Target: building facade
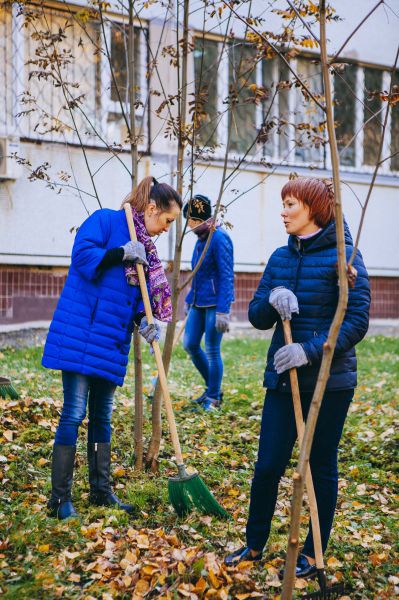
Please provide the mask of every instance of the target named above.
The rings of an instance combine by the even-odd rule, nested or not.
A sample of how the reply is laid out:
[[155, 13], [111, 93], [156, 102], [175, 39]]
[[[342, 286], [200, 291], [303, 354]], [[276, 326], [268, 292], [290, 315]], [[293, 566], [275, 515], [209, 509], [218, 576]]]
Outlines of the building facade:
[[[127, 16], [111, 6], [102, 21], [91, 19], [85, 3], [49, 2], [41, 6], [34, 4], [22, 15], [17, 4], [2, 5], [0, 15], [0, 325], [49, 320], [65, 280], [76, 227], [99, 206], [118, 208], [129, 189], [131, 159], [127, 144], [128, 104], [126, 33]], [[324, 177], [331, 175], [328, 148], [323, 142], [322, 114], [316, 103], [309, 102], [295, 84], [286, 62], [277, 57], [262, 57], [246, 42], [248, 31], [239, 19], [229, 20], [226, 12], [213, 14], [198, 0], [190, 2], [190, 51], [188, 55], [187, 109], [190, 116], [195, 102], [203, 115], [196, 127], [196, 148], [187, 148], [184, 165], [186, 199], [192, 189], [216, 200], [223, 183], [224, 219], [230, 224], [235, 250], [236, 296], [232, 317], [245, 321], [248, 305], [270, 253], [286, 239], [280, 216], [280, 190], [291, 173]], [[335, 109], [342, 172], [344, 213], [355, 237], [378, 156], [386, 104], [376, 90], [389, 90], [396, 49], [397, 16], [381, 5], [339, 53], [334, 79]], [[140, 152], [139, 178], [150, 173], [162, 181], [175, 182], [177, 144], [172, 133], [179, 82], [175, 52], [177, 33], [176, 9], [151, 3], [135, 17], [134, 51], [135, 111], [136, 134]], [[388, 118], [377, 179], [369, 201], [359, 246], [372, 279], [372, 317], [399, 318], [399, 239], [396, 222], [399, 215], [399, 106], [395, 105]], [[329, 24], [329, 54], [334, 57], [357, 24], [373, 8], [373, 2], [356, 0], [349, 6], [342, 0], [334, 2], [341, 19]], [[317, 100], [323, 89], [316, 47], [289, 54], [289, 65], [306, 82]], [[162, 259], [172, 259], [173, 234], [158, 239]], [[188, 233], [184, 244], [182, 269], [188, 270], [195, 236]], [[276, 31], [281, 27], [281, 15], [269, 10], [262, 29]], [[230, 142], [226, 174], [223, 180], [226, 142]], [[237, 91], [234, 110], [228, 108], [234, 87]], [[254, 2], [253, 14], [262, 13], [263, 2]], [[297, 23], [294, 34], [299, 38], [305, 33]], [[399, 86], [398, 70], [392, 82]], [[55, 47], [58, 60], [51, 57]], [[384, 44], [371, 43], [380, 38]]]

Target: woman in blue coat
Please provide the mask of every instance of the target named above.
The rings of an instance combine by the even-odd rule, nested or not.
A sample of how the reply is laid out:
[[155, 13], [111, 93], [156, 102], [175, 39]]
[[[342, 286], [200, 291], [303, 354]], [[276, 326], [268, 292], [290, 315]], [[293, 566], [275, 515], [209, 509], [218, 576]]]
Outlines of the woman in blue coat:
[[148, 325], [144, 312], [135, 262], [144, 265], [154, 316], [160, 321], [170, 321], [172, 312], [170, 290], [154, 244], [150, 238], [167, 231], [181, 211], [182, 203], [179, 194], [169, 185], [158, 183], [153, 177], [146, 177], [124, 201], [131, 204], [138, 242], [131, 242], [124, 210], [102, 209], [95, 212], [79, 228], [73, 247], [71, 264], [66, 282], [53, 317], [45, 345], [42, 363], [44, 367], [62, 370], [64, 402], [55, 438], [52, 461], [52, 491], [48, 506], [51, 515], [63, 519], [77, 514], [72, 504], [71, 493], [78, 429], [85, 416], [88, 402], [88, 451], [90, 502], [100, 506], [116, 506], [129, 512], [133, 506], [121, 502], [112, 492], [110, 484], [111, 434], [111, 418], [115, 388], [124, 384], [133, 327], [136, 323], [148, 344], [159, 338], [159, 325]]
[[[221, 354], [221, 342], [224, 333], [229, 330], [230, 308], [234, 298], [234, 268], [233, 247], [231, 239], [222, 227], [216, 226], [204, 259], [193, 279], [191, 287], [185, 301], [185, 311], [188, 316], [186, 325], [183, 345], [205, 382], [205, 392], [195, 401], [208, 411], [213, 410], [219, 406], [222, 398], [221, 385], [223, 374], [223, 364]], [[205, 196], [198, 194], [182, 209], [190, 227], [198, 238], [193, 252], [192, 266], [193, 270], [200, 259], [211, 229], [215, 225], [212, 216], [211, 201]], [[205, 353], [201, 347], [201, 340], [205, 333]]]
[[[276, 326], [268, 354], [263, 385], [267, 388], [262, 418], [258, 457], [252, 482], [249, 515], [246, 532], [247, 544], [225, 558], [226, 564], [233, 565], [243, 560], [260, 560], [269, 535], [276, 502], [279, 482], [290, 459], [296, 436], [296, 430], [288, 369], [297, 368], [304, 419], [308, 412], [322, 359], [323, 349], [338, 302], [337, 254], [333, 188], [331, 182], [313, 178], [297, 178], [287, 183], [282, 189], [283, 209], [281, 214], [289, 237], [287, 245], [277, 249], [270, 258], [258, 288], [249, 307], [249, 319], [255, 328], [265, 330]], [[370, 294], [368, 276], [359, 250], [353, 263], [358, 275], [354, 287], [350, 289], [346, 314], [340, 330], [328, 380], [315, 432], [310, 459], [319, 515], [323, 552], [326, 550], [334, 517], [338, 487], [337, 452], [345, 420], [357, 383], [357, 370], [355, 346], [367, 333], [369, 318]], [[298, 558], [296, 573], [297, 577], [313, 577], [316, 573], [312, 532], [310, 527], [307, 537]], [[282, 322], [290, 318], [294, 343], [285, 346]], [[345, 223], [346, 256], [348, 260], [354, 248], [348, 227]]]

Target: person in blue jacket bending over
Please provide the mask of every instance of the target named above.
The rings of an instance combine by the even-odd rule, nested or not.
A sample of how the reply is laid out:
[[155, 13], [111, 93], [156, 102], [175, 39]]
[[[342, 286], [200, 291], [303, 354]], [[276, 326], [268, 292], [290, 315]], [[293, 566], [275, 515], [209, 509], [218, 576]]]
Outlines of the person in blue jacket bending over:
[[[211, 202], [209, 198], [197, 193], [183, 208], [183, 214], [188, 221], [188, 225], [198, 237], [192, 257], [192, 269], [194, 269], [201, 257], [212, 228], [215, 229], [204, 258], [192, 281], [191, 288], [185, 300], [185, 313], [188, 314], [183, 344], [204, 380], [206, 388], [203, 394], [194, 401], [200, 404], [207, 412], [216, 409], [222, 401], [221, 385], [223, 374], [223, 364], [221, 354], [221, 343], [223, 334], [229, 330], [230, 308], [234, 298], [234, 269], [233, 246], [231, 239], [223, 228], [215, 224], [212, 214]], [[205, 353], [201, 347], [201, 341], [205, 332]]]
[[152, 177], [146, 177], [125, 200], [131, 206], [138, 242], [131, 241], [124, 210], [101, 209], [93, 213], [79, 228], [73, 247], [71, 264], [66, 282], [53, 317], [45, 345], [42, 363], [44, 367], [61, 370], [64, 396], [63, 406], [53, 448], [52, 465], [52, 491], [48, 506], [50, 515], [62, 519], [75, 515], [71, 493], [78, 429], [85, 416], [88, 402], [88, 453], [90, 502], [99, 506], [114, 506], [131, 513], [133, 507], [120, 501], [112, 491], [110, 484], [111, 436], [111, 417], [116, 386], [122, 386], [126, 372], [133, 328], [136, 323], [141, 334], [149, 344], [159, 337], [159, 324], [149, 325], [145, 316], [137, 272], [136, 263], [143, 263], [151, 299], [153, 314], [159, 321], [170, 321], [172, 315], [171, 292], [154, 244], [151, 238], [167, 231], [181, 211], [182, 202], [178, 193], [167, 184], [159, 183]]
[[[246, 531], [246, 545], [225, 558], [226, 565], [235, 565], [241, 561], [259, 561], [269, 536], [280, 480], [290, 459], [297, 435], [289, 375], [289, 369], [297, 368], [303, 415], [307, 417], [323, 355], [323, 350], [337, 306], [339, 294], [337, 266], [336, 224], [334, 218], [334, 193], [331, 181], [314, 178], [297, 178], [286, 183], [281, 191], [283, 206], [281, 214], [286, 231], [289, 235], [288, 244], [277, 249], [270, 258], [257, 290], [249, 306], [249, 320], [256, 329], [266, 330], [276, 326], [268, 353], [263, 386], [267, 387], [262, 417], [258, 456], [252, 481], [249, 512]], [[338, 488], [337, 453], [346, 417], [357, 383], [357, 367], [355, 346], [366, 334], [369, 321], [370, 291], [368, 276], [361, 255], [357, 250], [354, 265], [358, 275], [350, 290], [346, 313], [339, 333], [330, 372], [315, 431], [310, 457], [310, 464], [318, 507], [323, 554], [326, 550], [334, 518]], [[312, 532], [310, 527], [297, 561], [296, 577], [309, 578], [316, 576], [315, 556]], [[285, 345], [282, 320], [291, 320], [293, 343]], [[347, 261], [353, 252], [353, 240], [345, 222], [345, 243]]]

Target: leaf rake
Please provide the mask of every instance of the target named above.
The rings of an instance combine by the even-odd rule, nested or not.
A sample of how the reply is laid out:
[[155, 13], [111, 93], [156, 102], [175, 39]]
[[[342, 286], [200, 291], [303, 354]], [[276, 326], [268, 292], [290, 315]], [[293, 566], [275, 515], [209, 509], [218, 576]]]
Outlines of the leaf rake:
[[[316, 575], [320, 590], [300, 596], [302, 600], [335, 600], [348, 592], [343, 583], [328, 585], [324, 563], [318, 511], [316, 498], [310, 466], [307, 471], [305, 480], [308, 498], [315, 553], [316, 571]], [[298, 380], [297, 370], [294, 368], [289, 371], [297, 433], [300, 445], [302, 443], [305, 427], [302, 410]], [[283, 320], [283, 325], [285, 344], [293, 344], [290, 321], [288, 320]]]
[[13, 400], [17, 400], [19, 397], [19, 395], [17, 391], [13, 385], [10, 379], [1, 376], [0, 379], [0, 397], [4, 399], [8, 397]]
[[[163, 398], [178, 470], [178, 475], [169, 479], [168, 484], [169, 499], [177, 514], [182, 517], [191, 512], [194, 506], [202, 513], [213, 515], [223, 518], [230, 518], [229, 513], [220, 505], [197, 473], [187, 473], [183, 460], [169, 391], [159, 343], [155, 340], [152, 345], [156, 361]], [[143, 266], [140, 264], [136, 264], [139, 281], [147, 319], [149, 324], [153, 324], [154, 322]], [[131, 241], [137, 241], [136, 233], [130, 204], [124, 205]]]

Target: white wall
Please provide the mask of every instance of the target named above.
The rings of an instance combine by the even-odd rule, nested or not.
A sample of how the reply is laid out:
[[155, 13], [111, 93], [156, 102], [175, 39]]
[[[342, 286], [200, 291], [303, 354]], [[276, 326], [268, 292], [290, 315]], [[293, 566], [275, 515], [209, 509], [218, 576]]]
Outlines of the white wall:
[[[74, 237], [68, 230], [79, 225], [87, 215], [76, 191], [65, 189], [60, 195], [40, 182], [30, 182], [23, 176], [14, 183], [0, 182], [0, 263], [16, 264], [68, 265]], [[230, 206], [227, 218], [235, 226], [231, 232], [235, 247], [236, 268], [241, 271], [261, 271], [271, 252], [286, 240], [280, 217], [280, 190], [287, 179], [289, 170], [281, 168], [259, 185], [267, 173], [262, 166], [247, 166], [242, 167], [239, 174], [224, 194], [223, 203], [227, 204], [234, 196], [233, 188], [242, 191], [253, 189]], [[397, 231], [399, 212], [399, 178], [380, 176], [371, 199], [360, 246], [370, 273], [377, 275], [399, 275], [399, 238]], [[353, 58], [388, 65], [392, 63], [397, 41], [397, 20], [387, 7], [380, 6], [370, 20], [349, 43], [346, 52]], [[61, 170], [71, 171], [71, 164], [79, 188], [91, 193], [92, 185], [80, 149], [56, 144], [38, 144], [23, 142], [21, 152], [34, 166], [46, 161], [51, 164], [51, 173], [55, 174]], [[93, 173], [99, 169], [96, 183], [103, 206], [117, 208], [129, 190], [130, 182], [127, 172], [116, 158], [103, 165], [109, 155], [100, 150], [89, 149], [87, 154]], [[372, 0], [356, 0], [348, 3], [344, 0], [337, 0], [334, 4], [344, 20], [329, 27], [330, 49], [336, 51], [352, 29], [375, 4]], [[175, 146], [161, 135], [153, 145], [151, 155], [141, 161], [139, 178], [150, 173], [162, 181], [172, 183], [175, 166]], [[215, 201], [218, 196], [222, 166], [215, 163], [197, 168], [194, 192], [206, 193]], [[360, 209], [352, 193], [345, 185], [343, 189], [345, 214], [354, 235], [359, 221]], [[365, 198], [371, 176], [345, 173], [343, 177], [351, 186], [362, 202]], [[171, 94], [175, 89], [175, 72], [166, 59], [159, 63], [163, 83]], [[184, 248], [183, 265], [188, 266], [195, 239], [193, 234], [188, 234]], [[164, 234], [157, 243], [163, 258], [168, 258], [171, 239]], [[160, 22], [151, 25], [151, 45], [156, 48]], [[95, 200], [88, 195], [82, 195], [90, 213], [98, 207]], [[192, 27], [202, 28], [201, 14], [197, 12], [190, 22]], [[271, 29], [278, 18], [269, 12], [264, 28]], [[166, 31], [171, 43], [175, 40], [174, 25], [171, 20]], [[253, 14], [257, 13], [257, 5], [264, 8], [266, 3], [262, 0], [255, 0]], [[130, 156], [121, 153], [120, 158], [129, 166]], [[216, 17], [207, 26], [217, 32]], [[152, 7], [142, 18], [150, 17], [156, 9]], [[312, 175], [327, 176], [326, 172], [311, 171]], [[391, 0], [391, 4], [399, 11], [398, 1]], [[300, 174], [310, 174], [307, 170], [295, 169]], [[153, 100], [152, 109], [158, 107], [158, 101]], [[236, 24], [236, 35], [241, 32]]]

